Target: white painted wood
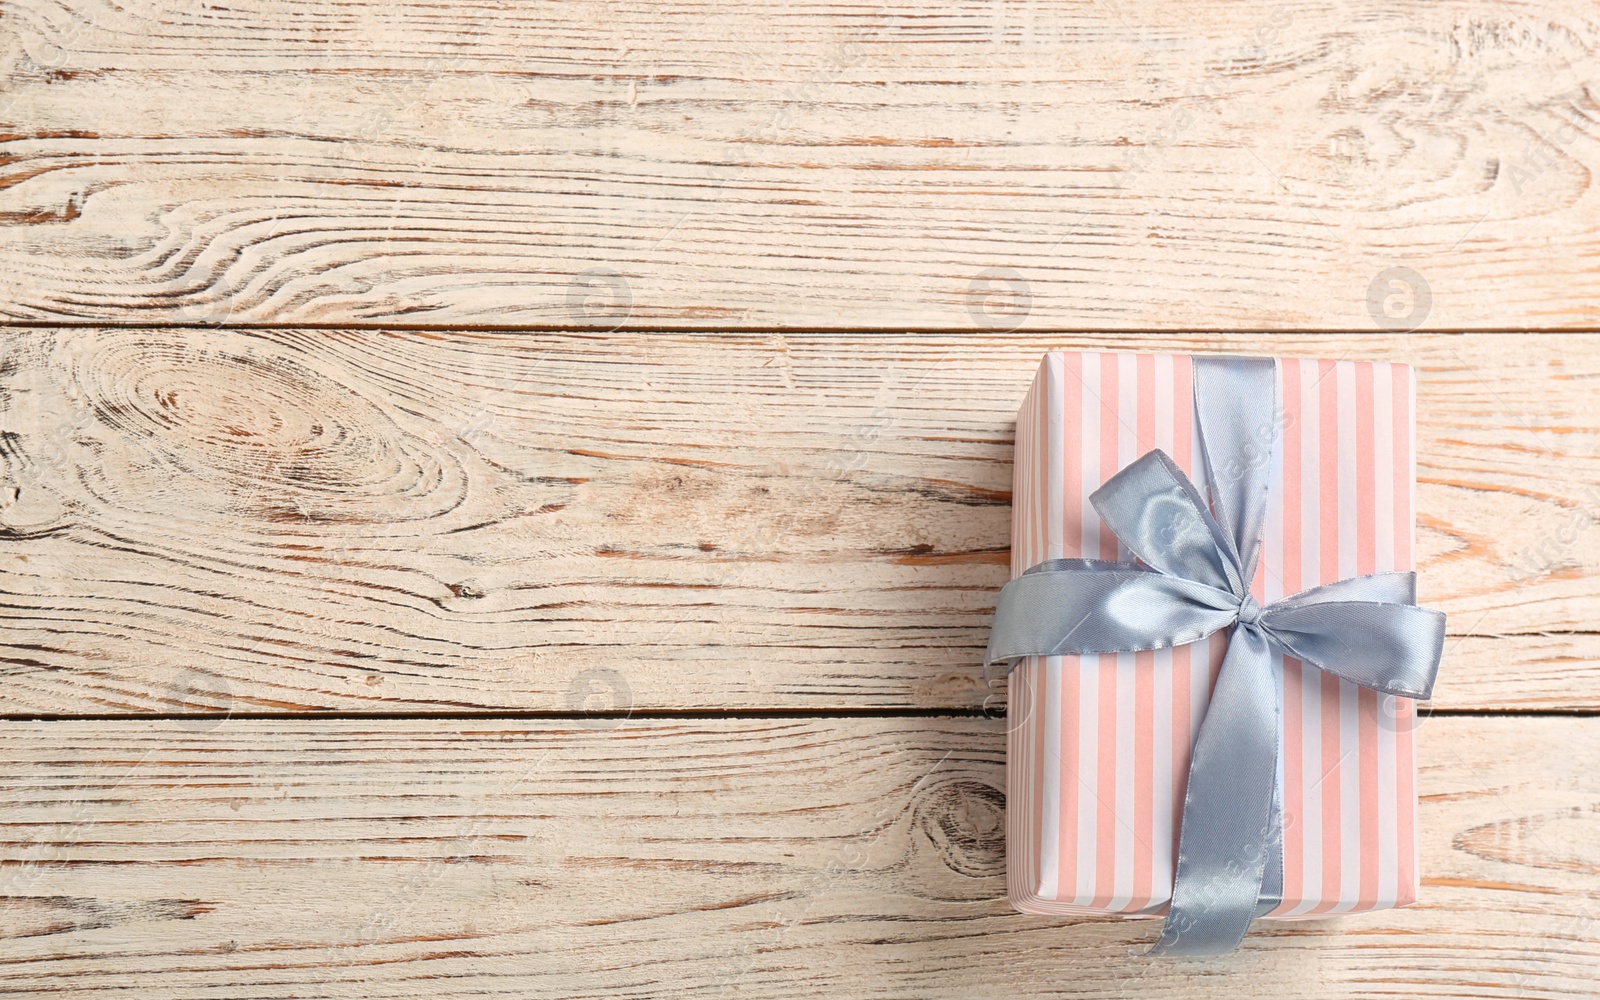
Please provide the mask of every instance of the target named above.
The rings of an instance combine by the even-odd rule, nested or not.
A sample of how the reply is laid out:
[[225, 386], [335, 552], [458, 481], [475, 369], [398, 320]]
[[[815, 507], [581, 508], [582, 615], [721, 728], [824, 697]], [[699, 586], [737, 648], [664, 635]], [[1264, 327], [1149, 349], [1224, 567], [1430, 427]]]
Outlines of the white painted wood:
[[728, 2], [396, 3], [12, 0], [0, 73], [0, 317], [58, 322], [405, 324], [775, 328], [1302, 329], [1335, 330], [1594, 327], [1600, 280], [1596, 268], [1600, 21], [1590, 3], [1501, 0], [1153, 3], [1030, 0], [934, 7]]
[[1004, 895], [1002, 719], [867, 719], [651, 721], [588, 729], [567, 723], [327, 720], [10, 723], [0, 728], [0, 790], [7, 862], [0, 870], [0, 990], [30, 996], [179, 997], [755, 997], [1194, 996], [1219, 975], [1235, 997], [1592, 997], [1600, 967], [1595, 802], [1600, 796], [1600, 733], [1592, 719], [1432, 719], [1419, 732], [1423, 890], [1416, 907], [1299, 923], [1261, 922], [1236, 955], [1189, 962], [1138, 958], [1157, 933], [1155, 921], [1031, 918], [1009, 911]]

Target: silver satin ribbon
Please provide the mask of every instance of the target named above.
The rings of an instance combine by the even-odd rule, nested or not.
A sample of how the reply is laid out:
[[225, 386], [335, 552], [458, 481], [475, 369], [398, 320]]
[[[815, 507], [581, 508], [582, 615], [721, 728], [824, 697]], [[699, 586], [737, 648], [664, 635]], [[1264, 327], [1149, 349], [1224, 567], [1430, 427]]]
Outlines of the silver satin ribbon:
[[1230, 626], [1235, 626], [1191, 757], [1171, 903], [1161, 936], [1149, 954], [1198, 956], [1227, 953], [1239, 945], [1251, 920], [1278, 906], [1282, 890], [1281, 792], [1277, 784], [1280, 702], [1273, 650], [1382, 694], [1428, 699], [1442, 652], [1445, 616], [1415, 605], [1415, 573], [1373, 573], [1304, 591], [1262, 608], [1248, 592], [1257, 567], [1269, 485], [1271, 447], [1279, 428], [1275, 360], [1207, 356], [1194, 360], [1194, 399], [1213, 509], [1163, 451], [1150, 451], [1113, 477], [1090, 497], [1093, 507], [1139, 562], [1068, 559], [1040, 563], [1006, 585], [1000, 593], [985, 664], [1004, 660], [1009, 668], [1023, 657], [1141, 651], [1189, 643]]

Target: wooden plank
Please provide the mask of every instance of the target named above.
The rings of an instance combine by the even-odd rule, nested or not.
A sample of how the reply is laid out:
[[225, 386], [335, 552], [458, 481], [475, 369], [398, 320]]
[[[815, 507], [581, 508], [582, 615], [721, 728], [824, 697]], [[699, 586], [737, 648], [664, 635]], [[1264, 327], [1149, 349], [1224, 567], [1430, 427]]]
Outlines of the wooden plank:
[[12, 331], [3, 338], [0, 589], [0, 708], [9, 713], [359, 710], [977, 707], [1002, 701], [978, 671], [995, 594], [1007, 575], [1013, 414], [1042, 352], [1053, 345], [1410, 359], [1419, 369], [1421, 598], [1452, 615], [1438, 708], [1600, 708], [1594, 621], [1600, 618], [1600, 399], [1600, 339], [1589, 337], [1055, 337], [541, 335], [281, 331]]
[[935, 9], [766, 2], [362, 4], [241, 0], [220, 6], [13, 0], [1, 70], [0, 315], [23, 320], [92, 321], [811, 328], [1321, 329], [1594, 327], [1600, 295], [1597, 127], [1600, 20], [1589, 3], [1216, 0], [1181, 4], [1032, 0]]
[[175, 721], [5, 723], [0, 755], [6, 852], [0, 908], [5, 944], [0, 991], [38, 996], [420, 997], [543, 996], [942, 997], [1080, 995], [1192, 996], [1194, 977], [1227, 974], [1231, 994], [1249, 997], [1589, 997], [1600, 988], [1600, 852], [1600, 729], [1593, 718], [1432, 719], [1420, 732], [1422, 902], [1406, 909], [1296, 923], [1261, 922], [1236, 956], [1189, 962], [1136, 958], [1158, 931], [1153, 921], [1023, 917], [1004, 903], [1002, 720], [918, 719], [647, 721], [604, 730], [490, 721], [232, 720], [206, 732]]

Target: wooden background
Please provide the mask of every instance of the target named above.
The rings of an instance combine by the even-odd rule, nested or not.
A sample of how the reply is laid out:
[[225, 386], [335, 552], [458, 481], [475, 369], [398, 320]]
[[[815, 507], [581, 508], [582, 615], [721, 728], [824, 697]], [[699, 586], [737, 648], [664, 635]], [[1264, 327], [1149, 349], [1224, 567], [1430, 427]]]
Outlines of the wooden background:
[[[1600, 273], [1600, 6], [1489, 1], [1306, 3], [1007, 0], [931, 7], [776, 4], [10, 0], [0, 10], [0, 553], [0, 994], [190, 998], [418, 997], [1589, 997], [1600, 991]], [[1040, 354], [1053, 346], [1407, 360], [1418, 367], [1420, 597], [1451, 615], [1442, 679], [1420, 729], [1423, 901], [1399, 911], [1299, 923], [1263, 922], [1235, 956], [1146, 961], [1153, 922], [1023, 917], [1004, 903], [1004, 685], [986, 686], [977, 664], [1007, 560], [1012, 418]]]

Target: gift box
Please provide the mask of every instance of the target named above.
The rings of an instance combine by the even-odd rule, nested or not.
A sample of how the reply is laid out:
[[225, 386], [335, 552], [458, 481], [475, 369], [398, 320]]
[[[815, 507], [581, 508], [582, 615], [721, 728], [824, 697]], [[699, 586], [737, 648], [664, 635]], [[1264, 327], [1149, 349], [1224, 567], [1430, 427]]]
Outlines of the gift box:
[[[1026, 657], [1010, 674], [1007, 766], [1008, 892], [1017, 910], [1041, 914], [1111, 913], [1152, 917], [1166, 913], [1171, 897], [1191, 754], [1230, 637], [1229, 628], [1193, 643], [1138, 652]], [[1262, 605], [1318, 585], [1367, 574], [1413, 569], [1414, 497], [1414, 379], [1404, 364], [1283, 359], [1276, 366], [1278, 407], [1256, 446], [1270, 468], [1259, 567], [1249, 589]], [[1267, 916], [1301, 918], [1406, 905], [1417, 897], [1418, 878], [1413, 701], [1376, 692], [1275, 651], [1272, 662], [1281, 701], [1278, 790], [1282, 819], [1282, 901]], [[1090, 504], [1089, 495], [1142, 454], [1161, 448], [1206, 496], [1207, 482], [1195, 409], [1193, 361], [1188, 355], [1059, 352], [1046, 355], [1018, 413], [1014, 483], [1012, 577], [1048, 559], [1133, 559]]]

